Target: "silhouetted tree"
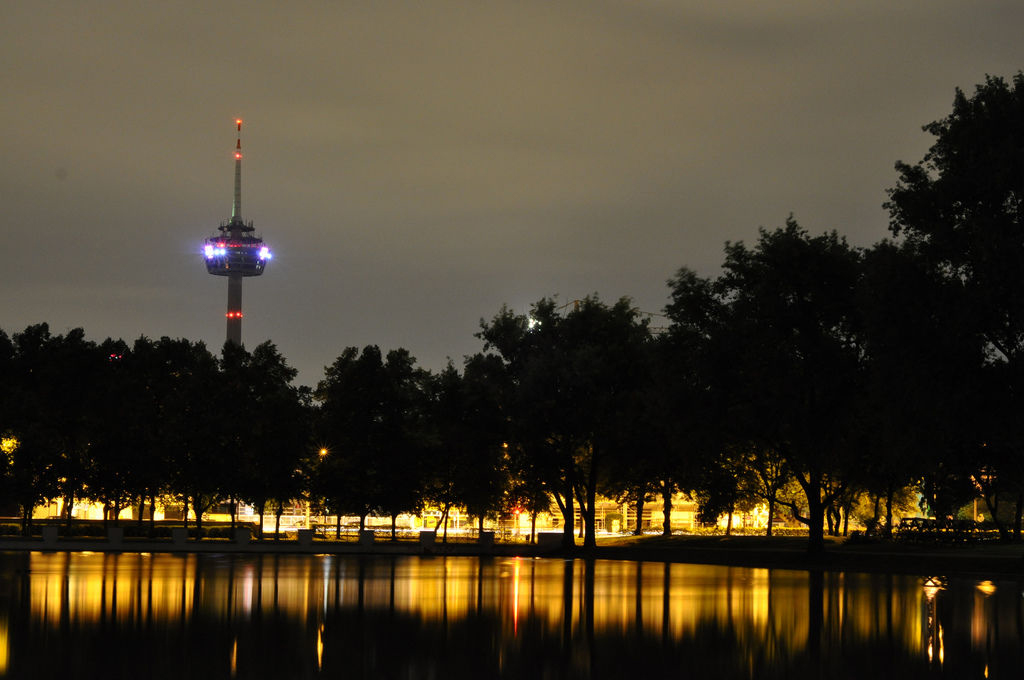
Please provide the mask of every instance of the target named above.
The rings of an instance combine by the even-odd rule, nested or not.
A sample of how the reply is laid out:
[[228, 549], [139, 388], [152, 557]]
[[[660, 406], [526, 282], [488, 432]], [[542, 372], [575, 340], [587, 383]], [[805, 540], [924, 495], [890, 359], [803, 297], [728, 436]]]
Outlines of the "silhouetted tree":
[[497, 357], [477, 354], [467, 358], [462, 376], [450, 363], [432, 382], [432, 395], [429, 419], [432, 438], [428, 462], [424, 469], [427, 481], [426, 496], [443, 509], [437, 529], [446, 528], [449, 511], [453, 505], [462, 505], [470, 515], [475, 517], [481, 530], [486, 516], [495, 514], [500, 510], [508, 484], [503, 445], [506, 439], [506, 424], [502, 409], [502, 403], [505, 390], [503, 366]]
[[791, 217], [783, 227], [771, 232], [762, 229], [756, 246], [748, 249], [742, 242], [727, 244], [723, 273], [713, 284], [714, 296], [723, 304], [724, 314], [711, 344], [719, 358], [714, 363], [720, 394], [726, 398], [728, 415], [741, 439], [782, 454], [806, 498], [807, 517], [800, 515], [798, 506], [789, 505], [795, 516], [809, 525], [809, 551], [822, 551], [825, 511], [842, 491], [853, 453], [854, 412], [860, 381], [859, 325], [855, 293], [860, 270], [860, 254], [834, 232], [811, 238]]
[[857, 483], [885, 507], [886, 521], [881, 526], [884, 534], [892, 534], [892, 509], [901, 490], [924, 479], [962, 466], [967, 452], [978, 445], [977, 419], [967, 416], [976, 402], [982, 352], [969, 307], [964, 304], [961, 287], [945, 281], [911, 245], [882, 242], [865, 252], [857, 302], [861, 311], [864, 358], [863, 392], [856, 411], [862, 425], [858, 432], [861, 465], [857, 465]]
[[222, 388], [217, 360], [201, 342], [163, 337], [157, 344], [156, 359], [166, 373], [156, 382], [161, 398], [161, 424], [159, 442], [171, 476], [169, 488], [183, 502], [183, 523], [187, 527], [190, 506], [195, 516], [197, 535], [202, 536], [202, 516], [217, 500], [223, 492], [226, 476], [230, 471], [231, 460], [224, 445], [225, 430], [223, 426], [226, 404], [221, 401]]
[[573, 303], [573, 308], [562, 315], [550, 298], [537, 302], [532, 311], [533, 328], [528, 320], [503, 311], [481, 333], [486, 349], [497, 349], [512, 372], [517, 391], [513, 431], [520, 436], [518, 443], [526, 453], [548, 459], [534, 469], [544, 474], [566, 521], [566, 541], [571, 540], [572, 498], [579, 503], [585, 528], [584, 545], [593, 548], [596, 538], [596, 496], [602, 468], [615, 439], [616, 418], [637, 395], [642, 383], [643, 346], [649, 336], [646, 323], [626, 298], [609, 307], [593, 296]]
[[414, 360], [405, 349], [390, 351], [385, 360], [376, 346], [368, 346], [360, 353], [356, 348], [348, 347], [327, 371], [316, 392], [316, 397], [322, 404], [320, 415], [321, 440], [328, 442], [329, 454], [316, 466], [317, 492], [334, 512], [359, 516], [361, 530], [368, 514], [379, 510], [391, 517], [393, 535], [397, 515], [417, 508], [421, 500], [423, 458], [426, 447], [424, 419], [425, 398], [423, 390], [425, 373], [416, 368]]
[[[1009, 84], [1002, 78], [989, 76], [970, 96], [957, 89], [950, 115], [923, 127], [936, 139], [924, 158], [916, 164], [897, 163], [898, 183], [889, 193], [890, 228], [924, 258], [935, 275], [956, 291], [958, 304], [949, 308], [954, 320], [970, 321], [972, 330], [978, 333], [989, 369], [983, 383], [989, 394], [979, 397], [989, 404], [1020, 394], [1024, 345], [1024, 279], [1020, 275], [1024, 253], [1024, 74], [1018, 72]], [[1004, 416], [1003, 423], [988, 421], [988, 432], [980, 433], [973, 444], [966, 444], [961, 452], [975, 461], [975, 480], [989, 498], [994, 491], [990, 481], [1013, 496], [1018, 517], [1024, 507], [1024, 472], [1015, 463], [1024, 453], [1024, 445], [1013, 423], [1019, 410], [1012, 407], [996, 410]]]
[[[8, 490], [21, 509], [23, 535], [30, 535], [33, 509], [43, 500], [62, 494], [71, 494], [81, 486], [80, 463], [86, 443], [84, 436], [84, 404], [91, 385], [69, 382], [81, 375], [75, 361], [86, 364], [80, 368], [87, 371], [89, 348], [79, 328], [65, 336], [52, 336], [46, 323], [30, 326], [13, 336], [13, 355], [5, 387], [10, 392], [8, 431], [18, 445], [8, 455]], [[76, 474], [74, 481], [68, 480], [62, 473]], [[71, 375], [62, 375], [61, 368], [70, 369]]]
[[290, 384], [298, 372], [289, 366], [274, 344], [268, 341], [256, 347], [251, 354], [231, 343], [225, 344], [222, 363], [222, 402], [230, 415], [224, 422], [225, 455], [230, 457], [232, 474], [225, 476], [231, 498], [244, 500], [254, 506], [260, 517], [259, 536], [263, 531], [263, 517], [269, 503], [275, 508], [275, 539], [279, 533], [281, 513], [288, 504], [303, 495], [312, 453], [309, 405], [303, 403], [299, 390]]

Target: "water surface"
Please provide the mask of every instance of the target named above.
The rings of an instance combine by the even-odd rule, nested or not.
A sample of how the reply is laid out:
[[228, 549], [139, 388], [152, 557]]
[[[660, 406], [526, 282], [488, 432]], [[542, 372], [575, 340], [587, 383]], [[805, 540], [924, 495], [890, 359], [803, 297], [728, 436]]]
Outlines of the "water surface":
[[0, 553], [0, 677], [15, 678], [587, 678], [1017, 678], [1024, 672], [1022, 590], [1019, 582], [792, 571], [643, 562], [513, 558], [288, 556], [61, 553]]

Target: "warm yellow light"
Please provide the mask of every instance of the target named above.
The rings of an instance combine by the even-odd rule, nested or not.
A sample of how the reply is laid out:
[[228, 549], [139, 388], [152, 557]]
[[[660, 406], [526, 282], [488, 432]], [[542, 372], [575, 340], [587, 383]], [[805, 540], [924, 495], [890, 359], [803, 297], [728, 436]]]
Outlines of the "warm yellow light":
[[0, 440], [0, 449], [4, 453], [9, 455], [17, 449], [20, 443], [18, 439], [14, 437], [5, 437]]
[[945, 589], [945, 581], [940, 577], [927, 577], [923, 584], [923, 591], [928, 601], [932, 601], [934, 599], [938, 592]]
[[6, 675], [8, 670], [8, 664], [10, 647], [10, 643], [8, 635], [8, 629], [6, 620], [0, 620], [0, 675]]
[[996, 592], [996, 588], [995, 584], [988, 580], [986, 580], [981, 582], [976, 586], [978, 590], [987, 596], [991, 595]]
[[328, 453], [328, 449], [326, 448], [320, 448], [319, 453], [320, 457], [325, 457]]
[[321, 623], [317, 633], [317, 662], [318, 670], [322, 669], [323, 643], [323, 636], [324, 624]]

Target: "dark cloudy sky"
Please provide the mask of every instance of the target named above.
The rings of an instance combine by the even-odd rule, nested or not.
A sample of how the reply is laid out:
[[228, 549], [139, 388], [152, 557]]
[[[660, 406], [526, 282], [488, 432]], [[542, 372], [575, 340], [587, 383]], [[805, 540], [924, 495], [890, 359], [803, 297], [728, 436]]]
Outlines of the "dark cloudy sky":
[[595, 292], [608, 301], [629, 295], [644, 311], [659, 312], [667, 301], [666, 281], [680, 265], [714, 275], [726, 240], [754, 240], [758, 226], [780, 226], [790, 212], [812, 233], [836, 229], [861, 246], [886, 236], [885, 189], [893, 184], [895, 160], [918, 161], [931, 142], [920, 126], [949, 113], [955, 86], [970, 90], [988, 73], [1008, 77], [1024, 67], [1024, 4], [1017, 0], [791, 1], [677, 0], [459, 2], [0, 2], [0, 328], [10, 333], [44, 320], [58, 333], [82, 325], [91, 339], [174, 336], [204, 341], [218, 352], [225, 336], [226, 280], [205, 274], [199, 244], [231, 213], [235, 116], [244, 120], [243, 211], [277, 253], [263, 277], [245, 281], [243, 338], [248, 348], [270, 338], [311, 386], [345, 346], [406, 347], [429, 369], [480, 349], [473, 333], [505, 303], [520, 312], [546, 294], [568, 301]]

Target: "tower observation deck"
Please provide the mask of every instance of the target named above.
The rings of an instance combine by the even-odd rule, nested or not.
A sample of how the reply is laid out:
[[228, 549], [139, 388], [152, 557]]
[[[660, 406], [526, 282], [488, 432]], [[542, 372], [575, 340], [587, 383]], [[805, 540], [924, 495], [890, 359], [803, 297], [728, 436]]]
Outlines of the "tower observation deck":
[[203, 251], [208, 274], [228, 277], [227, 330], [227, 341], [241, 346], [242, 299], [242, 278], [261, 275], [272, 255], [260, 236], [254, 235], [254, 225], [241, 219], [241, 167], [242, 155], [240, 142], [242, 121], [237, 118], [236, 123], [238, 135], [236, 142], [234, 178], [234, 196], [231, 218], [221, 223], [218, 229], [220, 233], [205, 239]]

